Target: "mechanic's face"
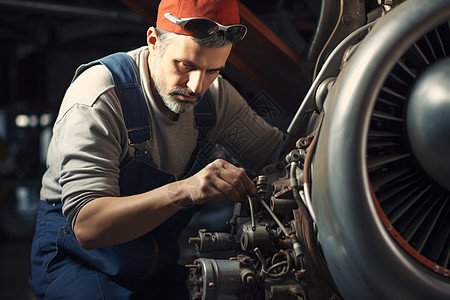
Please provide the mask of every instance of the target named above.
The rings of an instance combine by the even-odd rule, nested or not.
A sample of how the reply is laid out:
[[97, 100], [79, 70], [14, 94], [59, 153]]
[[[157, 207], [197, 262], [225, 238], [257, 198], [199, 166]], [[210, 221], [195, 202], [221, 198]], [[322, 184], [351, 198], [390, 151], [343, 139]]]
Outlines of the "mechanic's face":
[[204, 94], [210, 85], [217, 77], [220, 71], [224, 67], [232, 46], [216, 48], [208, 48], [200, 45], [193, 41], [189, 36], [177, 35], [174, 39], [169, 42], [165, 51], [161, 54], [159, 45], [160, 41], [155, 37], [152, 44], [151, 36], [149, 36], [150, 61], [151, 75], [156, 89], [162, 100], [167, 108], [174, 113], [179, 114], [192, 110]]

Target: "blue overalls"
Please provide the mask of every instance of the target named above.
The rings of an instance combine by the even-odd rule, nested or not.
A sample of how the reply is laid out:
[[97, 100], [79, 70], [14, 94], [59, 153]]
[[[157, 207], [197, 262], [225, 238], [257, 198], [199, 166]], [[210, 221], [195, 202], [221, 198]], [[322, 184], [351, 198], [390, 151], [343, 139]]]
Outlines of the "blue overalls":
[[[36, 221], [36, 227], [31, 250], [31, 266], [32, 274], [30, 282], [37, 296], [41, 299], [188, 299], [188, 295], [185, 285], [187, 269], [176, 264], [179, 254], [176, 238], [200, 206], [194, 205], [182, 209], [150, 233], [127, 243], [87, 251], [81, 247], [61, 211], [62, 204], [50, 204], [42, 200]], [[151, 164], [151, 158], [143, 150], [146, 142], [152, 138], [147, 107], [135, 65], [131, 58], [126, 53], [117, 53], [82, 66], [76, 71], [75, 78], [90, 66], [101, 63], [107, 67], [112, 74], [117, 94], [120, 100], [126, 125], [128, 130], [129, 144], [135, 147], [135, 156], [121, 163], [119, 182], [121, 197], [145, 192], [166, 184], [174, 180], [174, 176], [155, 169]], [[198, 171], [210, 161], [211, 146], [204, 138], [208, 129], [215, 124], [215, 115], [209, 99], [205, 96], [195, 108], [196, 125], [200, 132], [199, 139], [187, 170], [186, 177]]]

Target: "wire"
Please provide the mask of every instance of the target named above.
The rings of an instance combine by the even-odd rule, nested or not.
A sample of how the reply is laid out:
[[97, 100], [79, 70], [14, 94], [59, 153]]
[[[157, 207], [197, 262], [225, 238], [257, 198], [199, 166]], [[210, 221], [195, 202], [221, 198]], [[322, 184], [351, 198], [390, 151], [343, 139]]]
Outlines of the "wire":
[[[266, 273], [268, 277], [275, 278], [279, 278], [287, 275], [292, 269], [292, 261], [291, 257], [287, 251], [282, 249], [279, 252], [275, 253], [275, 254], [272, 258], [272, 265], [263, 273]], [[280, 258], [278, 257], [282, 256], [286, 257], [286, 259], [275, 263], [275, 259]], [[274, 271], [278, 268], [281, 268], [282, 266], [282, 270], [277, 273], [272, 272]]]
[[287, 238], [288, 236], [289, 238], [289, 234], [287, 230], [270, 208], [261, 197], [257, 194], [256, 197], [258, 200], [268, 212], [275, 221], [277, 224], [281, 229]]
[[255, 231], [256, 229], [254, 215], [253, 203], [251, 198], [249, 194], [247, 194], [247, 198], [249, 203], [250, 212], [251, 222], [252, 231]]

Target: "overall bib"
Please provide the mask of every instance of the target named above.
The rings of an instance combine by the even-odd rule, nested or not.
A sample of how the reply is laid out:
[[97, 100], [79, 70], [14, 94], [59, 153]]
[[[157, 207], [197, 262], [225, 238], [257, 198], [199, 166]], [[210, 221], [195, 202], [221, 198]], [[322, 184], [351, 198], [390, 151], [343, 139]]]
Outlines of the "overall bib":
[[[179, 254], [177, 237], [200, 206], [194, 205], [183, 208], [151, 232], [132, 241], [117, 245], [87, 251], [81, 247], [61, 211], [62, 203], [53, 204], [42, 200], [36, 219], [36, 227], [31, 250], [31, 267], [32, 275], [30, 282], [37, 296], [41, 299], [188, 299], [188, 294], [185, 285], [187, 269], [176, 264]], [[117, 53], [82, 66], [76, 71], [75, 78], [90, 66], [101, 63], [107, 67], [112, 74], [117, 94], [120, 100], [126, 125], [128, 130], [129, 145], [135, 148], [135, 156], [121, 162], [119, 182], [121, 197], [145, 192], [169, 183], [175, 179], [173, 175], [167, 174], [153, 167], [151, 157], [145, 152], [145, 144], [152, 138], [147, 106], [140, 83], [138, 73], [131, 57], [124, 53]], [[195, 108], [196, 126], [200, 132], [196, 148], [192, 155], [185, 177], [194, 174], [211, 161], [209, 157], [213, 147], [204, 138], [209, 128], [215, 124], [215, 115], [210, 102], [206, 95]]]

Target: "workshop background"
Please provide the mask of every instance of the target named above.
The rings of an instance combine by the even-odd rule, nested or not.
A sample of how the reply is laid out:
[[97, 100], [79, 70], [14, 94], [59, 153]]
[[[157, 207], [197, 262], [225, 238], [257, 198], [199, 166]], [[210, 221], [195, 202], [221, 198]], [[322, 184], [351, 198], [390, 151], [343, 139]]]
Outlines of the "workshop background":
[[[40, 179], [45, 169], [46, 150], [52, 134], [52, 126], [58, 111], [59, 105], [77, 67], [81, 64], [114, 52], [131, 50], [145, 44], [146, 31], [156, 13], [157, 1], [117, 0], [78, 0], [48, 1], [0, 0], [0, 258], [0, 299], [36, 299], [27, 281], [29, 274], [29, 255], [35, 215], [39, 202]], [[240, 4], [244, 22], [250, 29], [245, 43], [237, 46], [223, 75], [235, 85], [255, 110], [271, 123], [283, 129], [287, 126], [308, 87], [308, 75], [311, 71], [308, 63], [306, 50], [312, 37], [320, 11], [320, 1], [306, 0], [273, 1], [269, 0], [241, 0]]]

